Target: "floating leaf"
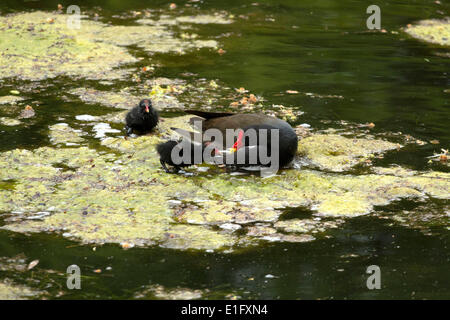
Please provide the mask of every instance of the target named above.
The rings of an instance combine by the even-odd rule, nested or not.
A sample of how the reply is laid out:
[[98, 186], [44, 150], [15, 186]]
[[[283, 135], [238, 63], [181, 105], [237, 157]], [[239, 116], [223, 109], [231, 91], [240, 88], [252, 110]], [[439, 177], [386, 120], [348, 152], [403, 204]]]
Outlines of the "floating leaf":
[[36, 266], [38, 265], [39, 261], [40, 260], [35, 259], [37, 260], [32, 260], [34, 261], [30, 262], [27, 268], [27, 270], [31, 270], [32, 269]]

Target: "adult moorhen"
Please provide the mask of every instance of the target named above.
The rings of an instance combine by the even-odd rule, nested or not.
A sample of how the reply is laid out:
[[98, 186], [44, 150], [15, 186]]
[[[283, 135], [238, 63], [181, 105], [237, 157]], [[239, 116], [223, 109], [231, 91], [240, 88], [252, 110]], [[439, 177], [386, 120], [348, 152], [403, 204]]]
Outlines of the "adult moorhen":
[[[223, 163], [229, 167], [235, 169], [246, 168], [252, 165], [261, 166], [269, 166], [272, 164], [262, 161], [259, 155], [261, 154], [276, 158], [280, 168], [285, 166], [292, 161], [297, 151], [298, 139], [296, 133], [288, 123], [280, 119], [260, 113], [253, 114], [218, 113], [193, 110], [187, 110], [186, 113], [198, 116], [190, 119], [190, 121], [196, 128], [204, 133], [209, 129], [216, 129], [220, 131], [225, 139], [227, 129], [233, 129], [240, 133], [227, 141], [216, 141], [213, 139], [204, 138], [201, 144], [191, 143], [191, 154], [188, 160], [175, 165], [171, 159], [172, 149], [176, 146], [181, 149], [183, 145], [174, 141], [169, 141], [158, 145], [157, 150], [160, 155], [160, 161], [167, 173], [168, 171], [166, 164], [174, 166], [177, 172], [180, 167], [185, 167], [195, 163], [200, 163], [205, 159], [194, 159], [194, 149], [203, 151], [209, 146], [216, 161]], [[179, 129], [172, 128], [182, 135], [193, 141], [194, 133]], [[272, 137], [271, 130], [278, 130], [277, 134]], [[190, 143], [183, 140], [184, 147]], [[274, 150], [276, 154], [272, 155], [270, 150]], [[256, 164], [254, 158], [250, 157], [256, 154]]]

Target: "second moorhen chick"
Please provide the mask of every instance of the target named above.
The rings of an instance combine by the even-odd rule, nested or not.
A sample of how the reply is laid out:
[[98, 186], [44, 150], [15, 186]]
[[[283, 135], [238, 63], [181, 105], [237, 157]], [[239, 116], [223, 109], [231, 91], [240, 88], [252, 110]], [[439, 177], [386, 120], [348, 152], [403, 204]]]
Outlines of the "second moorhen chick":
[[[161, 143], [156, 146], [156, 150], [160, 156], [160, 162], [162, 166], [166, 173], [177, 173], [182, 167], [186, 167], [190, 166], [194, 164], [199, 164], [203, 162], [203, 153], [205, 145], [199, 150], [194, 144], [186, 140], [180, 142], [171, 140]], [[172, 157], [172, 151], [174, 150], [181, 157], [183, 157], [184, 150], [187, 150], [188, 144], [190, 144], [189, 148], [190, 152], [189, 160], [186, 162], [175, 163]], [[196, 161], [194, 152], [199, 152], [199, 161]], [[167, 164], [174, 167], [172, 171], [167, 168]], [[180, 148], [175, 150], [174, 148]]]
[[158, 113], [153, 107], [150, 99], [142, 99], [140, 103], [129, 111], [126, 116], [126, 124], [125, 128], [127, 135], [129, 135], [134, 132], [140, 134], [144, 134], [150, 132], [158, 123], [159, 118]]

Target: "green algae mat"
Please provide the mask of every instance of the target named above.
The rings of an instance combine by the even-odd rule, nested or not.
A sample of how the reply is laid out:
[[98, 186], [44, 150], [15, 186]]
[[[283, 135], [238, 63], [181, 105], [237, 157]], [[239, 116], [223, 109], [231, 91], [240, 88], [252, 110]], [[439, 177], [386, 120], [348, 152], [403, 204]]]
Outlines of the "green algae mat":
[[[336, 228], [344, 219], [372, 213], [375, 206], [383, 206], [400, 199], [416, 199], [422, 201], [434, 199], [449, 199], [450, 174], [440, 172], [420, 172], [399, 168], [395, 169], [372, 167], [367, 174], [341, 174], [354, 165], [379, 153], [399, 149], [401, 145], [377, 139], [352, 139], [336, 135], [314, 134], [300, 141], [298, 157], [311, 163], [300, 169], [286, 169], [270, 179], [253, 176], [235, 176], [207, 166], [202, 166], [205, 170], [188, 169], [186, 174], [175, 175], [163, 173], [154, 145], [162, 140], [160, 136], [168, 135], [161, 126], [160, 133], [137, 138], [106, 138], [100, 143], [110, 150], [99, 151], [85, 146], [66, 148], [60, 146], [68, 143], [83, 144], [83, 137], [67, 125], [54, 125], [49, 128], [50, 140], [59, 147], [43, 147], [31, 151], [18, 149], [6, 152], [0, 155], [1, 177], [8, 187], [1, 190], [1, 211], [9, 213], [3, 228], [18, 232], [59, 232], [63, 235], [87, 243], [116, 243], [128, 246], [156, 244], [166, 248], [185, 249], [228, 249], [238, 246], [256, 245], [258, 239], [273, 241], [312, 241], [330, 228]], [[308, 207], [317, 214], [317, 219], [278, 221], [284, 207]], [[164, 127], [180, 126], [180, 121], [188, 122], [189, 116], [164, 120]], [[239, 236], [232, 232], [242, 228], [249, 229], [247, 233], [240, 232]], [[256, 227], [254, 223], [266, 223], [263, 228]], [[443, 224], [449, 218], [442, 217]]]
[[[448, 162], [448, 111], [449, 21], [443, 4], [434, 4], [436, 15], [421, 15], [429, 4], [419, 1], [405, 19], [387, 21], [383, 31], [369, 32], [352, 20], [364, 13], [345, 7], [319, 12], [334, 23], [325, 23], [303, 5], [287, 1], [294, 11], [275, 4], [215, 5], [194, 2], [184, 5], [101, 10], [84, 6], [80, 29], [67, 28], [68, 15], [57, 8], [0, 10], [0, 230], [0, 299], [77, 298], [191, 299], [376, 297], [391, 298], [411, 298], [412, 287], [419, 297], [449, 297], [446, 287], [429, 287], [424, 283], [445, 277], [443, 269], [448, 256], [450, 177]], [[261, 112], [285, 119], [294, 127], [300, 140], [294, 162], [271, 177], [227, 172], [224, 168], [204, 164], [190, 167], [177, 174], [165, 174], [154, 147], [164, 140], [178, 137], [171, 127], [192, 130], [184, 109], [199, 109], [208, 111]], [[154, 133], [143, 136], [124, 137], [124, 116], [141, 98], [151, 98], [162, 119]], [[385, 277], [394, 284], [381, 295], [361, 291], [360, 275], [349, 270], [362, 270], [369, 264], [384, 263], [390, 271]], [[83, 267], [83, 290], [78, 293], [65, 289], [66, 268], [73, 263]], [[393, 271], [404, 267], [417, 282], [404, 292]], [[353, 281], [335, 286], [337, 295], [322, 281], [349, 279]], [[437, 261], [427, 269], [430, 278], [414, 276], [430, 261]], [[312, 291], [304, 281], [296, 282], [307, 273], [315, 280]], [[342, 18], [328, 15], [335, 10], [346, 12]], [[111, 277], [119, 279], [117, 288], [107, 282]], [[346, 50], [329, 45], [336, 42], [344, 43]]]

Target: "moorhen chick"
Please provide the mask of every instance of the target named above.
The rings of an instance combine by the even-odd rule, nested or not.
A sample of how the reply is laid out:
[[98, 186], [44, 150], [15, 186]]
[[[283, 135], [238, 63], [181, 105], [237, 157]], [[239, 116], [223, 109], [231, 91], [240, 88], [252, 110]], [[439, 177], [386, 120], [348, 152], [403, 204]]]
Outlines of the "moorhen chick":
[[[194, 164], [199, 164], [203, 162], [203, 152], [206, 145], [203, 145], [200, 151], [197, 148], [195, 144], [185, 140], [180, 141], [170, 140], [165, 142], [161, 143], [156, 146], [157, 151], [160, 156], [160, 162], [162, 166], [166, 173], [177, 173], [182, 167], [186, 167], [190, 166]], [[189, 161], [175, 164], [172, 158], [172, 152], [174, 148], [178, 148], [174, 151], [182, 158], [184, 154], [184, 150], [188, 150], [189, 147], [190, 152]], [[197, 151], [201, 154], [198, 161], [196, 161], [194, 153]], [[167, 164], [175, 168], [172, 171], [167, 168]], [[188, 147], [188, 143], [190, 146]]]
[[152, 107], [151, 99], [142, 99], [140, 103], [129, 111], [126, 116], [126, 127], [125, 125], [126, 134], [129, 135], [134, 132], [134, 133], [143, 134], [150, 132], [158, 123], [159, 116], [157, 111]]

